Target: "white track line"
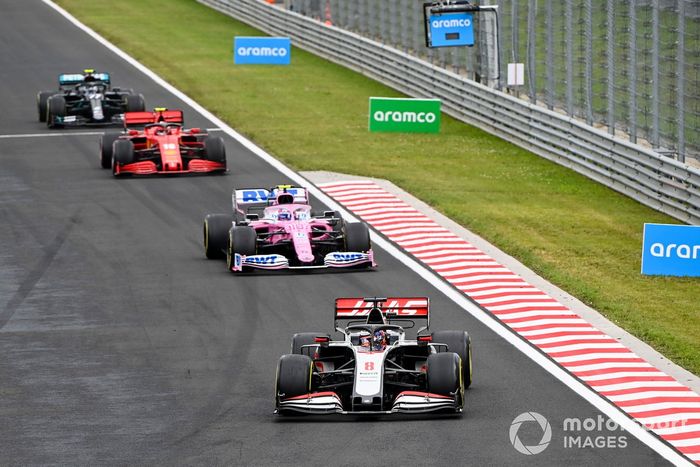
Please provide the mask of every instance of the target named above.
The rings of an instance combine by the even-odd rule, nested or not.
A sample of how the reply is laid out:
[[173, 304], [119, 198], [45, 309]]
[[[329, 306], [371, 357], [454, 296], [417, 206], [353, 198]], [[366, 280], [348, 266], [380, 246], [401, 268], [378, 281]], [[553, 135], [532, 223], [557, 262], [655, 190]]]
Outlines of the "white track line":
[[[677, 465], [694, 466], [683, 455], [644, 429], [616, 407], [586, 386], [543, 354], [515, 335], [499, 322], [470, 301], [460, 292], [454, 289], [441, 278], [401, 251], [390, 242], [372, 231], [372, 242], [409, 268], [490, 329], [530, 358], [560, 381], [645, 444], [669, 461]], [[41, 0], [54, 9], [76, 26], [194, 109], [271, 166], [299, 185], [307, 188], [309, 192], [332, 210], [340, 211], [344, 218], [355, 221], [359, 220], [320, 189], [247, 139], [192, 99], [78, 20], [51, 0]]]

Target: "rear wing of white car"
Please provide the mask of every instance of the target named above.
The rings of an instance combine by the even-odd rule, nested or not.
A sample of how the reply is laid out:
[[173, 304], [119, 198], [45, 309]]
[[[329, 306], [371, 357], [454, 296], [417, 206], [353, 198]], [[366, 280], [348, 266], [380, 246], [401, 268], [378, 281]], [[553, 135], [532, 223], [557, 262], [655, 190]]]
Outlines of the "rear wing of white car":
[[288, 193], [292, 195], [294, 204], [309, 204], [308, 192], [306, 188], [287, 185], [279, 185], [271, 189], [257, 188], [235, 189], [232, 196], [233, 207], [233, 211], [246, 215], [252, 210], [260, 210], [275, 203], [278, 195], [282, 193]]
[[339, 321], [361, 321], [370, 324], [380, 324], [372, 322], [382, 320], [388, 324], [394, 321], [410, 321], [425, 320], [426, 324], [424, 329], [429, 327], [429, 297], [376, 297], [366, 298], [337, 298], [335, 302], [335, 318], [334, 325], [337, 330]]

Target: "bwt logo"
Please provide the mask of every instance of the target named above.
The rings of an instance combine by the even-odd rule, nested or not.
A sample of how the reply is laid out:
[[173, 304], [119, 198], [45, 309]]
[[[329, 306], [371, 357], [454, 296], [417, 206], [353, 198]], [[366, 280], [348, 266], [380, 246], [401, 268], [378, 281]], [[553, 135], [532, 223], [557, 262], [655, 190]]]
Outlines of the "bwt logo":
[[265, 265], [266, 264], [274, 264], [277, 260], [277, 255], [273, 255], [269, 256], [255, 256], [246, 258], [246, 262], [248, 263]]
[[238, 55], [245, 57], [286, 57], [288, 53], [287, 49], [280, 47], [239, 47], [237, 50]]
[[471, 27], [471, 20], [468, 18], [464, 18], [460, 19], [438, 20], [434, 20], [430, 23], [432, 28], [448, 28], [467, 27]]
[[349, 254], [340, 253], [336, 253], [334, 254], [333, 255], [333, 259], [339, 261], [346, 261], [348, 262], [357, 260], [362, 259], [366, 256], [364, 255], [359, 253]]

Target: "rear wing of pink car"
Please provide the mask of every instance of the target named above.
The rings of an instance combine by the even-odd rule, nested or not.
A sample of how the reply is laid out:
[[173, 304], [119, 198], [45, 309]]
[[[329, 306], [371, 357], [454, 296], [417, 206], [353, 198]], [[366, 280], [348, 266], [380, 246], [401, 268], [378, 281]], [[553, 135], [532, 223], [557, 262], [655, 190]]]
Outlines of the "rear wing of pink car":
[[270, 205], [274, 205], [278, 196], [283, 193], [292, 194], [292, 199], [294, 204], [301, 204], [308, 205], [309, 201], [308, 192], [306, 188], [287, 185], [280, 185], [271, 189], [257, 188], [235, 189], [232, 196], [233, 208], [234, 211], [245, 215], [252, 210], [261, 210]]

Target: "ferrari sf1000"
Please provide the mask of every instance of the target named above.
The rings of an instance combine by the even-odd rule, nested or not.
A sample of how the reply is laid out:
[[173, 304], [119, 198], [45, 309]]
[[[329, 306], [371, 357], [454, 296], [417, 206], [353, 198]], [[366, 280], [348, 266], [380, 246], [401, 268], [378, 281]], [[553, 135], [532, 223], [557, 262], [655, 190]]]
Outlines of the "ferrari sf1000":
[[[103, 168], [111, 168], [114, 176], [129, 174], [138, 175], [225, 172], [227, 167], [224, 142], [221, 137], [210, 135], [198, 128], [182, 129], [183, 115], [182, 110], [170, 110], [158, 108], [151, 112], [127, 112], [124, 116], [124, 131], [120, 133], [106, 133], [102, 136], [100, 144], [100, 163]], [[134, 126], [144, 128], [135, 130]]]
[[129, 89], [112, 88], [109, 73], [98, 73], [91, 69], [86, 69], [83, 73], [63, 74], [59, 75], [59, 91], [42, 91], [37, 94], [38, 117], [40, 122], [45, 122], [49, 128], [58, 128], [66, 126], [120, 124], [126, 111], [142, 111], [146, 108], [143, 96]]
[[233, 190], [233, 214], [208, 214], [204, 221], [204, 253], [209, 259], [226, 258], [229, 271], [237, 272], [255, 269], [287, 269], [332, 267], [337, 268], [347, 267], [364, 268], [375, 266], [368, 226], [363, 223], [345, 223], [338, 212], [328, 210], [319, 215], [311, 211], [307, 189], [288, 185], [282, 185], [271, 189], [249, 189]]
[[[470, 386], [472, 379], [470, 338], [465, 331], [441, 331], [429, 332], [429, 299], [424, 297], [402, 297], [398, 298], [337, 298], [335, 308], [335, 331], [342, 333], [343, 340], [332, 340], [327, 333], [298, 333], [293, 336], [290, 354], [281, 356], [277, 368], [275, 402], [277, 414], [375, 414], [439, 412], [462, 413], [464, 406], [465, 388]], [[419, 319], [426, 324], [417, 330], [415, 338], [408, 339], [406, 329], [414, 327]]]

